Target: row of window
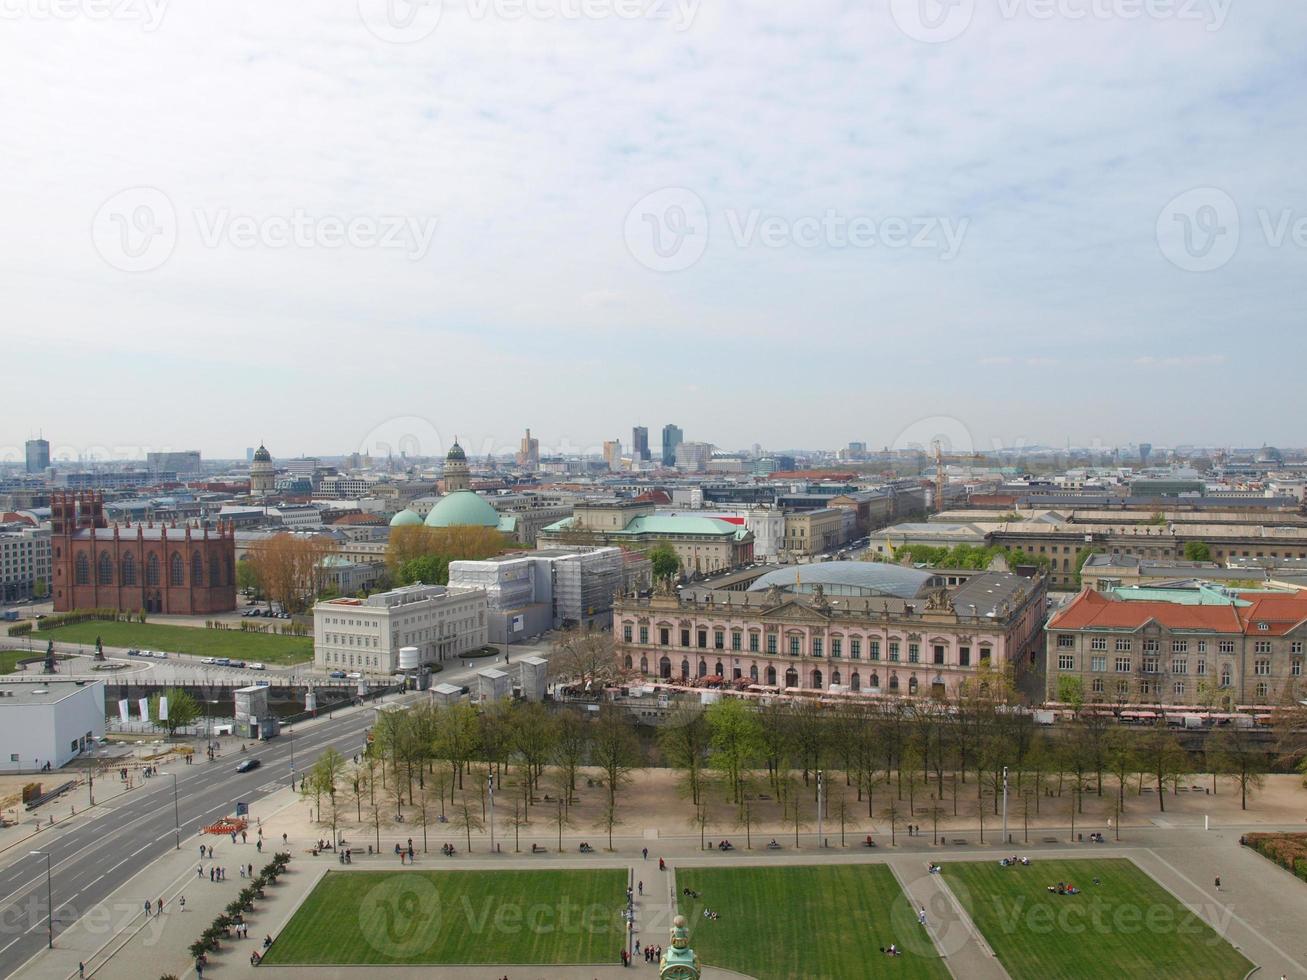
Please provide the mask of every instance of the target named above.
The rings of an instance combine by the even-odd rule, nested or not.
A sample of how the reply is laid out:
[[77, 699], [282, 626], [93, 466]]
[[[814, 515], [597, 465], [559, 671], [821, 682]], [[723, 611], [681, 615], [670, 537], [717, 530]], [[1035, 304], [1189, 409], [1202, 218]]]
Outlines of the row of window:
[[[139, 585], [138, 563], [134, 554], [128, 551], [119, 561], [117, 571], [117, 584], [126, 587]], [[226, 575], [224, 584], [223, 565], [217, 556], [211, 556], [208, 565], [208, 581], [211, 586], [234, 585], [231, 561], [227, 560], [225, 567]], [[102, 552], [95, 563], [95, 585], [113, 587], [115, 575], [114, 562], [108, 552]], [[179, 552], [173, 552], [169, 560], [169, 586], [186, 586], [186, 563]], [[91, 562], [86, 552], [79, 550], [74, 561], [74, 584], [79, 585], [91, 585]], [[144, 582], [147, 586], [159, 586], [161, 569], [158, 555], [152, 552], [145, 561]], [[204, 561], [199, 551], [194, 551], [190, 561], [190, 585], [203, 586], [205, 577]]]
[[[1186, 639], [1175, 639], [1170, 642], [1170, 652], [1175, 653], [1189, 653], [1191, 646], [1191, 641]], [[1059, 650], [1075, 648], [1075, 634], [1058, 634], [1056, 644]], [[1116, 637], [1113, 642], [1113, 647], [1116, 652], [1131, 652], [1133, 648], [1133, 640], [1125, 637]], [[1090, 641], [1090, 649], [1096, 651], [1108, 651], [1109, 639], [1103, 636], [1091, 636]], [[1143, 639], [1142, 644], [1142, 652], [1147, 653], [1161, 653], [1161, 641], [1154, 639]], [[1224, 654], [1233, 654], [1236, 650], [1236, 640], [1219, 640], [1217, 644], [1217, 652]], [[1254, 653], [1273, 653], [1272, 640], [1255, 640], [1254, 645]], [[1197, 640], [1192, 642], [1194, 651], [1200, 654], [1208, 653], [1209, 640]], [[1304, 650], [1304, 642], [1300, 640], [1291, 641], [1289, 649], [1292, 654], [1302, 654]]]
[[[636, 635], [641, 646], [650, 644], [650, 628], [646, 625], [640, 625], [637, 632], [629, 622], [623, 625], [623, 641], [630, 644]], [[886, 659], [890, 662], [903, 662], [903, 648], [900, 640], [886, 641]], [[791, 656], [804, 655], [802, 635], [792, 634], [787, 636], [786, 652]], [[863, 637], [849, 637], [848, 642], [848, 658], [858, 660], [863, 658]], [[907, 663], [914, 664], [923, 663], [921, 645], [910, 641], [906, 646]], [[830, 659], [841, 659], [845, 655], [844, 637], [830, 637]], [[747, 634], [747, 652], [759, 653], [763, 644], [758, 631], [754, 629]], [[946, 665], [947, 647], [936, 643], [931, 650], [931, 664]], [[881, 640], [871, 638], [867, 642], [868, 660], [879, 661], [882, 657]], [[743, 631], [733, 630], [730, 634], [730, 651], [743, 652], [745, 643]], [[778, 634], [768, 633], [765, 639], [765, 653], [772, 655], [779, 654]], [[825, 642], [823, 637], [811, 637], [811, 656], [825, 657]], [[958, 666], [971, 666], [971, 647], [963, 646], [958, 648]], [[716, 629], [713, 636], [713, 649], [726, 650], [726, 632]], [[669, 646], [670, 628], [659, 627], [659, 646]], [[708, 649], [708, 630], [699, 630], [697, 640], [699, 649]], [[681, 646], [690, 647], [691, 630], [681, 629]], [[991, 657], [990, 647], [982, 646], [979, 651], [981, 661]]]
[[[775, 666], [766, 666], [761, 672], [757, 664], [751, 664], [746, 673], [750, 682], [776, 686], [781, 675]], [[816, 689], [824, 689], [825, 678], [822, 669], [813, 669], [806, 676], [807, 686]], [[783, 674], [784, 687], [799, 687], [801, 675], [796, 668], [790, 666]], [[855, 670], [847, 677], [850, 690], [857, 691], [863, 690], [863, 679], [861, 673]], [[659, 663], [658, 675], [664, 679], [672, 679], [672, 667], [670, 659], [664, 656]], [[896, 693], [902, 689], [900, 679], [896, 673], [891, 673], [888, 678], [888, 689]], [[687, 681], [691, 678], [691, 665], [688, 659], [683, 659], [680, 664], [680, 678]], [[700, 658], [697, 665], [697, 676], [701, 678], [709, 676], [710, 667], [706, 660]], [[846, 682], [840, 669], [833, 669], [830, 676], [831, 685], [841, 685]], [[914, 675], [909, 677], [906, 687], [909, 694], [917, 694], [919, 686], [918, 678]], [[868, 678], [868, 688], [878, 690], [881, 686], [880, 675], [874, 671]], [[639, 671], [644, 674], [650, 674], [650, 663], [648, 655], [642, 655], [639, 660]], [[628, 654], [624, 658], [624, 667], [629, 670], [635, 669], [634, 657]], [[725, 678], [724, 664], [720, 660], [715, 663], [715, 675]], [[746, 675], [742, 668], [736, 667], [733, 671], [733, 679], [743, 679]]]

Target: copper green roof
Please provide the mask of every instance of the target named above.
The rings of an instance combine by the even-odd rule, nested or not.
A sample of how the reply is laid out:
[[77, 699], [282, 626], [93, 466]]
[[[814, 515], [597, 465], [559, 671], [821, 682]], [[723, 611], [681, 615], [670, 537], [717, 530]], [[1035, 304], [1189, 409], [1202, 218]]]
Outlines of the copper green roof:
[[500, 515], [492, 506], [472, 490], [459, 490], [448, 494], [441, 498], [427, 516], [425, 524], [430, 527], [476, 526], [496, 527], [500, 526]]

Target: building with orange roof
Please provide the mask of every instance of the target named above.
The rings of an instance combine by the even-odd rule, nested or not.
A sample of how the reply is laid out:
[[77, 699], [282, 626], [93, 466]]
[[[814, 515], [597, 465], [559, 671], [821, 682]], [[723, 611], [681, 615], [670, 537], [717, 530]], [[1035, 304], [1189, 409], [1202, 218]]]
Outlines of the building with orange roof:
[[1199, 582], [1166, 587], [1116, 589], [1106, 594], [1086, 589], [1047, 622], [1046, 693], [1050, 701], [1068, 701], [1077, 685], [1085, 701], [1123, 705], [1131, 703], [1194, 706], [1234, 703], [1241, 705], [1273, 705], [1288, 697], [1302, 698], [1304, 646], [1307, 641], [1307, 591], [1237, 591]]

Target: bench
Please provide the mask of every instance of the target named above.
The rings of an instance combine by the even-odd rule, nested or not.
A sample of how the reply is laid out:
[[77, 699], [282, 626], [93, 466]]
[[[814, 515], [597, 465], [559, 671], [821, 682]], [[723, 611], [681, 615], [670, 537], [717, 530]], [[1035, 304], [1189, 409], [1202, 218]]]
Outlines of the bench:
[[1055, 837], [1044, 837], [1042, 840], [1043, 843], [1050, 844], [1054, 844], [1059, 843], [1059, 839]]
[[967, 839], [961, 838], [956, 838], [951, 841], [955, 845], [965, 845], [968, 843]]

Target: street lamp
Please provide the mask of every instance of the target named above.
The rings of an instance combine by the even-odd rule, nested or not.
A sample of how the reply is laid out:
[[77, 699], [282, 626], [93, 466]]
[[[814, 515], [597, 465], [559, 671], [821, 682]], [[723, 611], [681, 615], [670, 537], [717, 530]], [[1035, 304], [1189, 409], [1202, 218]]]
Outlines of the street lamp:
[[51, 855], [49, 851], [33, 850], [28, 853], [34, 856], [45, 856], [47, 867], [47, 914], [48, 948], [53, 948], [53, 915], [51, 861]]
[[291, 789], [294, 790], [295, 772], [293, 738], [293, 728], [288, 726], [286, 730], [290, 743], [290, 777]]
[[1008, 825], [1007, 821], [1008, 813], [1008, 767], [1004, 766], [1002, 771], [1003, 783], [1002, 818], [1003, 839], [1005, 843], [1010, 843], [1008, 835]]
[[495, 797], [494, 775], [493, 771], [488, 773], [487, 779], [490, 807], [489, 811], [490, 819], [490, 852], [495, 854], [494, 821], [494, 795]]
[[818, 846], [823, 848], [823, 803], [824, 775], [822, 770], [816, 771], [817, 795], [817, 812], [818, 834]]
[[174, 773], [167, 773], [173, 779], [174, 785], [174, 811], [175, 823], [176, 849], [180, 851], [180, 829], [179, 814], [178, 791], [178, 776]]

